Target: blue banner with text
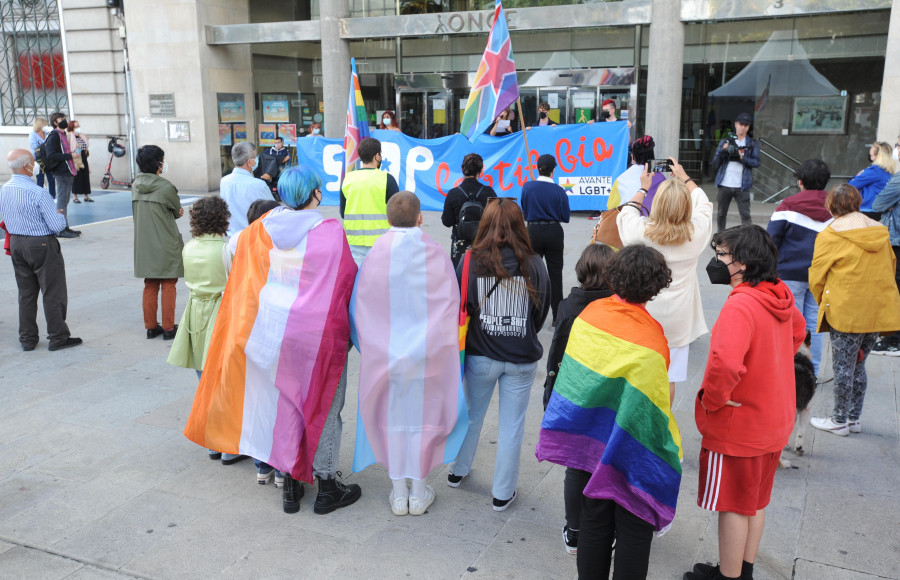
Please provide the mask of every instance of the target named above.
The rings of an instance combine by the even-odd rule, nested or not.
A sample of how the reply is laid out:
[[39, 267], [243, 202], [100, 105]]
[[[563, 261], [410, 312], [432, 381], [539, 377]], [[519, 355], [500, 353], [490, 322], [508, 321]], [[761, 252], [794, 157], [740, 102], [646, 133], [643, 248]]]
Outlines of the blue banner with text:
[[[533, 128], [527, 132], [530, 157], [526, 155], [524, 135], [520, 132], [505, 137], [479, 136], [473, 144], [459, 134], [436, 139], [415, 139], [396, 131], [374, 130], [372, 136], [382, 142], [382, 170], [392, 173], [401, 189], [416, 193], [424, 210], [442, 211], [446, 194], [462, 180], [461, 164], [465, 154], [478, 153], [484, 160], [483, 181], [495, 189], [498, 196], [519, 198], [523, 184], [537, 177], [537, 159], [542, 154], [551, 154], [558, 160], [553, 180], [566, 190], [572, 210], [606, 210], [608, 197], [614, 179], [626, 170], [627, 165], [629, 132], [625, 122], [597, 123], [592, 124], [566, 125]], [[308, 136], [297, 140], [298, 162], [312, 166], [323, 179], [323, 205], [339, 204], [339, 188], [343, 155], [342, 140]]]

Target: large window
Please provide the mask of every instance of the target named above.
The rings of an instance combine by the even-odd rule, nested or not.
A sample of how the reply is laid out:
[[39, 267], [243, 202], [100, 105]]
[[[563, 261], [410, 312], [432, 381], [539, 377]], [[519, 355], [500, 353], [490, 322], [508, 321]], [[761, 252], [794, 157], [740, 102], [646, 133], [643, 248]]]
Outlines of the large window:
[[0, 22], [2, 26], [2, 51], [0, 55], [0, 111], [3, 125], [30, 125], [36, 117], [48, 118], [53, 111], [67, 111], [67, 98], [64, 62], [59, 26], [57, 1], [52, 0], [0, 0]]

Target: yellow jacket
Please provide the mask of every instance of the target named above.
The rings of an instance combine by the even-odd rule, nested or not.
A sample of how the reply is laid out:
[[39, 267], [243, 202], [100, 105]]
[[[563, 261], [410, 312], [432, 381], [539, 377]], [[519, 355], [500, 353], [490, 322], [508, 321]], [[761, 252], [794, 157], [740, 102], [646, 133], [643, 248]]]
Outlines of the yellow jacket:
[[857, 212], [837, 219], [817, 236], [812, 264], [809, 270], [809, 287], [819, 305], [817, 333], [831, 329], [846, 333], [890, 332], [900, 330], [900, 296], [895, 280], [896, 257], [891, 247], [887, 228]]
[[364, 246], [372, 246], [379, 236], [387, 232], [390, 227], [386, 214], [386, 194], [388, 173], [375, 169], [362, 169], [346, 174], [342, 186], [342, 192], [346, 201], [344, 211], [344, 227], [349, 245]]

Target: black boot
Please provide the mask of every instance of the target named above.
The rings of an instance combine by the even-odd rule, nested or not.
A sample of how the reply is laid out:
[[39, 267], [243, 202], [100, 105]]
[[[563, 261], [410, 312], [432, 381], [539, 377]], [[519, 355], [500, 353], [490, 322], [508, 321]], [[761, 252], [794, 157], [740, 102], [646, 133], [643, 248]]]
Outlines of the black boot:
[[283, 509], [285, 513], [297, 513], [300, 508], [299, 500], [304, 496], [304, 489], [301, 482], [294, 480], [289, 474], [285, 474], [282, 493], [283, 505]]
[[[361, 497], [361, 489], [359, 485], [355, 484], [345, 485], [335, 478], [327, 479], [318, 478], [319, 490], [314, 505], [314, 513], [321, 515], [329, 513], [337, 509], [351, 505]], [[340, 476], [340, 472], [336, 475]]]

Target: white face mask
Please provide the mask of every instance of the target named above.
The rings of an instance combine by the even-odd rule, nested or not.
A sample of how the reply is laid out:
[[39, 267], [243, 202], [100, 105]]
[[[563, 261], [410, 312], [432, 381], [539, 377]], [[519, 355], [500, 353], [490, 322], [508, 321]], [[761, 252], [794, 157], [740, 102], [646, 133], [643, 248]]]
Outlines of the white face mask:
[[391, 124], [391, 119], [388, 117], [382, 119], [382, 121], [385, 126], [390, 126]]
[[168, 168], [168, 166], [167, 161], [164, 161], [162, 169], [162, 173], [164, 174], [167, 172]]

